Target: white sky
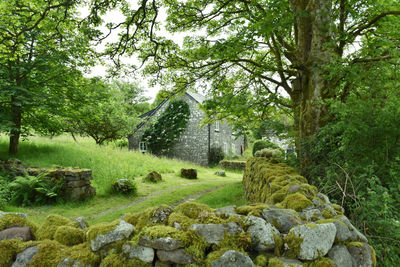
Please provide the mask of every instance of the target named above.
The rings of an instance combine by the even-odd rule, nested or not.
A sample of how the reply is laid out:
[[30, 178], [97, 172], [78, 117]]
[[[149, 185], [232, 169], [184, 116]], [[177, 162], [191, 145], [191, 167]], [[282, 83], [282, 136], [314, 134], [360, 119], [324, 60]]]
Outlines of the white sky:
[[[145, 96], [150, 98], [150, 103], [154, 100], [157, 93], [161, 88], [158, 84], [150, 86], [149, 80], [138, 73], [135, 78], [133, 74], [132, 76], [122, 76], [117, 79], [128, 81], [135, 81], [139, 83], [145, 90]], [[105, 77], [107, 76], [107, 64], [113, 63], [108, 59], [104, 60], [104, 64], [100, 64], [93, 67], [90, 73], [86, 76], [92, 77], [96, 76]], [[105, 23], [110, 22], [117, 23], [121, 22], [125, 19], [119, 10], [113, 10], [107, 13], [103, 18]], [[178, 44], [182, 45], [185, 34], [182, 33], [174, 34], [173, 35], [165, 30], [162, 30], [162, 35], [173, 40]], [[116, 42], [118, 39], [118, 32], [116, 29], [112, 34], [99, 45], [96, 47], [97, 51], [103, 51], [107, 42]], [[123, 61], [139, 65], [140, 62], [134, 57], [125, 57]], [[82, 17], [83, 17], [89, 14], [87, 7], [83, 7], [79, 9], [79, 11]], [[160, 21], [164, 21], [164, 19], [167, 16], [165, 10], [161, 10], [159, 16]], [[103, 32], [107, 31], [106, 27], [102, 27], [101, 29]], [[131, 3], [135, 3], [132, 0]]]

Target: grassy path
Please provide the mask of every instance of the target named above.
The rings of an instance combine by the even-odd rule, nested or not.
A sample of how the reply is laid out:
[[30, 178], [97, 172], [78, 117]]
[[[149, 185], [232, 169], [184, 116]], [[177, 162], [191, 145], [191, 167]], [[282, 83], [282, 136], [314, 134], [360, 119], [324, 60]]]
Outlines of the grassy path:
[[[194, 183], [183, 184], [178, 186], [170, 187], [163, 190], [152, 193], [146, 196], [141, 197], [136, 201], [113, 208], [106, 210], [94, 215], [86, 219], [93, 220], [121, 210], [125, 210], [133, 206], [135, 206], [151, 198], [159, 197], [161, 195], [166, 193], [170, 193], [175, 190], [185, 187], [189, 187], [195, 185], [204, 184], [208, 184], [211, 182], [218, 182], [221, 180], [211, 180], [207, 181]], [[198, 192], [194, 194], [191, 194], [176, 202], [171, 205], [173, 207], [185, 202], [195, 200], [208, 193], [214, 191], [218, 189], [232, 184], [238, 180], [226, 180], [231, 182], [224, 184], [209, 188], [205, 190]]]

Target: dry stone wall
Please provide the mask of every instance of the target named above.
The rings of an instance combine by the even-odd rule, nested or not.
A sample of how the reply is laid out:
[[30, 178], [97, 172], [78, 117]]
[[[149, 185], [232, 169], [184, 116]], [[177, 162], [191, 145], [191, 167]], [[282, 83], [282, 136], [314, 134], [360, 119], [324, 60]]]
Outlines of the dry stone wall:
[[[0, 266], [10, 266], [23, 263], [29, 266], [55, 266], [59, 267], [80, 266], [206, 266], [217, 267], [221, 266], [232, 267], [293, 266], [348, 267], [376, 265], [374, 251], [363, 234], [356, 229], [345, 216], [342, 208], [330, 203], [328, 198], [306, 183], [305, 179], [286, 166], [278, 164], [272, 164], [266, 159], [250, 159], [247, 164], [244, 180], [246, 194], [252, 204], [238, 207], [232, 206], [214, 209], [202, 204], [187, 202], [174, 207], [162, 206], [149, 208], [145, 212], [125, 214], [117, 221], [88, 226], [82, 222], [82, 218], [74, 220], [55, 215], [48, 216], [41, 226], [36, 226], [24, 215], [6, 213], [0, 214], [0, 233], [12, 227], [30, 227], [34, 241], [28, 242], [16, 239], [0, 240]], [[259, 183], [260, 190], [268, 190], [267, 194], [257, 192], [252, 184], [252, 180]], [[258, 196], [271, 202], [259, 203]], [[257, 172], [262, 171], [262, 175]]]

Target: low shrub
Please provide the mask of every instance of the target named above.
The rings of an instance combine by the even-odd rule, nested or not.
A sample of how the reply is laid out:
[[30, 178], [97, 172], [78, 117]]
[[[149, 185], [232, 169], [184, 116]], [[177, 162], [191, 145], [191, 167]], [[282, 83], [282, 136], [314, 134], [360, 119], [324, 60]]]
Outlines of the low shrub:
[[282, 148], [281, 148], [277, 145], [276, 144], [271, 142], [272, 141], [264, 140], [258, 140], [254, 142], [253, 146], [253, 150], [252, 152], [253, 156], [254, 156], [256, 152], [265, 148], [273, 149], [277, 149], [282, 151], [283, 152], [284, 152]]
[[9, 178], [4, 176], [0, 175], [0, 210], [4, 208], [11, 199], [11, 192], [9, 186], [9, 182], [10, 184]]
[[208, 156], [208, 160], [210, 165], [217, 165], [220, 161], [224, 159], [225, 155], [221, 147], [217, 147], [213, 146], [215, 147], [211, 147]]
[[26, 206], [47, 204], [53, 202], [57, 201], [59, 195], [60, 196], [63, 183], [61, 180], [51, 180], [46, 178], [45, 174], [40, 174], [37, 176], [21, 176], [17, 177], [14, 181], [9, 184], [9, 188], [12, 192], [11, 200], [12, 204]]

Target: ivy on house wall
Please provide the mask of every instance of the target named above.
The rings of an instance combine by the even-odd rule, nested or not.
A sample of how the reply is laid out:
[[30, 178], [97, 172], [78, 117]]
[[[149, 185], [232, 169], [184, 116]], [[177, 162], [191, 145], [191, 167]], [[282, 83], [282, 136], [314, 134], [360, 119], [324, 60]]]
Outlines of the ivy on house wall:
[[161, 114], [155, 123], [149, 126], [144, 133], [143, 137], [143, 141], [147, 142], [147, 147], [152, 153], [157, 155], [169, 152], [169, 151], [175, 142], [183, 132], [185, 130], [190, 114], [190, 110], [189, 105], [185, 102], [181, 100], [175, 100], [170, 102], [164, 113]]

